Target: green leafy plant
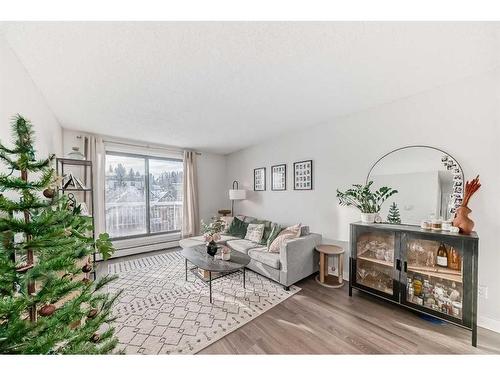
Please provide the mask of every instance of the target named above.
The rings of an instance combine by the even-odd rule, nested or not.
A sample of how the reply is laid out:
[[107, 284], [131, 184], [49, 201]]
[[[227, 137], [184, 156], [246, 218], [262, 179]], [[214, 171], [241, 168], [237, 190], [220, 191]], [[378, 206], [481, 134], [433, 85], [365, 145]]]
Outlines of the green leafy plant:
[[7, 167], [7, 173], [0, 173], [0, 189], [5, 195], [0, 194], [0, 353], [9, 354], [98, 354], [111, 352], [118, 343], [114, 335], [112, 307], [119, 293], [112, 295], [105, 293], [104, 288], [115, 277], [105, 277], [95, 281], [88, 278], [93, 266], [90, 259], [93, 252], [100, 251], [104, 259], [108, 258], [114, 250], [107, 234], [101, 234], [96, 242], [91, 233], [93, 227], [91, 217], [80, 215], [80, 210], [72, 206], [66, 196], [56, 194], [58, 181], [52, 168], [53, 156], [40, 160], [35, 160], [34, 135], [31, 123], [19, 115], [12, 122], [13, 146], [8, 147], [0, 143], [0, 159]]
[[377, 213], [379, 212], [384, 201], [393, 195], [397, 193], [397, 191], [389, 187], [382, 187], [372, 193], [371, 188], [373, 181], [369, 181], [366, 185], [356, 184], [352, 184], [353, 187], [343, 192], [337, 189], [337, 197], [339, 200], [339, 204], [343, 206], [352, 206], [357, 208], [363, 213]]
[[211, 236], [222, 233], [224, 231], [226, 222], [219, 217], [213, 217], [211, 222], [207, 224], [202, 219], [201, 224], [201, 229], [203, 234], [206, 235]]

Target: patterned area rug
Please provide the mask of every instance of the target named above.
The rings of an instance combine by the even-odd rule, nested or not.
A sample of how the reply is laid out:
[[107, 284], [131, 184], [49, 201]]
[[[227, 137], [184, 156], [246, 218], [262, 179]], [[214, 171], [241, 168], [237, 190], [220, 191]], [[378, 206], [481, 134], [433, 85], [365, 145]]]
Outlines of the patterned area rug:
[[285, 291], [282, 286], [249, 270], [246, 273], [246, 290], [242, 284], [242, 273], [238, 272], [216, 280], [212, 284], [213, 305], [209, 303], [208, 286], [189, 272], [186, 283], [184, 259], [178, 250], [160, 255], [107, 265], [109, 274], [118, 274], [119, 278], [108, 287], [108, 291], [113, 292], [123, 288], [123, 292], [114, 310], [119, 319], [115, 322], [117, 336], [120, 342], [119, 349], [123, 349], [128, 354], [194, 354], [265, 312], [299, 291], [298, 287], [292, 286], [289, 291]]

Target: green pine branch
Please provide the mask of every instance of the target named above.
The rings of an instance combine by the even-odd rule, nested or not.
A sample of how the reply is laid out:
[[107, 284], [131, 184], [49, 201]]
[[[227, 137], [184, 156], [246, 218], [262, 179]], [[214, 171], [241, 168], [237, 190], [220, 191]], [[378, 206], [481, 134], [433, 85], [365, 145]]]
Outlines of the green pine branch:
[[[100, 354], [112, 352], [117, 344], [112, 323], [116, 319], [111, 308], [120, 294], [107, 294], [104, 287], [115, 278], [107, 277], [91, 282], [82, 282], [83, 273], [82, 264], [97, 250], [107, 259], [114, 250], [108, 235], [103, 233], [96, 241], [92, 236], [93, 225], [91, 218], [80, 216], [79, 211], [70, 207], [68, 199], [63, 196], [53, 199], [43, 199], [38, 192], [54, 184], [54, 171], [51, 166], [54, 156], [37, 160], [33, 145], [34, 135], [32, 124], [18, 114], [12, 122], [13, 147], [8, 147], [0, 142], [0, 160], [12, 173], [0, 175], [0, 191], [12, 190], [18, 193], [19, 199], [0, 195], [0, 354]], [[33, 256], [34, 261], [30, 268], [21, 272], [17, 268], [24, 265], [29, 256]], [[52, 315], [42, 316], [40, 308], [56, 306]], [[37, 320], [30, 319], [29, 310], [39, 312]], [[97, 309], [97, 313], [88, 318], [90, 309]], [[27, 293], [35, 285], [35, 293]], [[24, 235], [14, 237], [14, 233]]]

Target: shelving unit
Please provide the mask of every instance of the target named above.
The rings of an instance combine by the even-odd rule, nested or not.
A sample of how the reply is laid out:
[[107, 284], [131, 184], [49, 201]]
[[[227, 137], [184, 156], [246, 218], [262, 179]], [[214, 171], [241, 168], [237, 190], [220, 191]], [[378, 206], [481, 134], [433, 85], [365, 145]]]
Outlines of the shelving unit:
[[463, 279], [462, 272], [460, 271], [455, 271], [447, 268], [441, 269], [437, 268], [430, 268], [416, 267], [408, 266], [407, 268], [408, 272], [412, 272], [422, 274], [431, 277], [449, 280], [455, 282], [462, 283]]
[[[353, 223], [351, 227], [350, 242], [351, 247], [349, 293], [352, 297], [352, 290], [356, 289], [376, 296], [413, 310], [435, 317], [464, 328], [472, 332], [472, 345], [477, 347], [477, 340], [478, 238], [474, 231], [471, 235], [425, 230], [415, 226], [392, 224], [375, 224]], [[448, 254], [448, 264], [461, 270], [438, 266], [436, 257], [438, 248], [446, 247]], [[385, 260], [379, 259], [383, 253]], [[395, 261], [386, 261], [389, 257]], [[392, 288], [388, 287], [392, 282]]]
[[[92, 162], [87, 160], [81, 160], [66, 158], [56, 158], [56, 171], [58, 176], [64, 177], [66, 172], [69, 172], [70, 168], [72, 173], [74, 174], [75, 169], [79, 169], [82, 175], [80, 176], [82, 181], [85, 186], [84, 188], [64, 188], [64, 178], [58, 190], [62, 194], [70, 194], [68, 193], [78, 194], [82, 197], [81, 201], [87, 205], [92, 221], [92, 227], [95, 228], [94, 204], [93, 177]], [[92, 271], [89, 273], [92, 274], [94, 281], [96, 278], [95, 268], [96, 258], [95, 250], [92, 255]], [[95, 230], [92, 230], [92, 235], [95, 240]]]
[[394, 264], [395, 263], [387, 261], [369, 257], [365, 256], [358, 256], [357, 259], [367, 261], [378, 264], [384, 266], [393, 268]]

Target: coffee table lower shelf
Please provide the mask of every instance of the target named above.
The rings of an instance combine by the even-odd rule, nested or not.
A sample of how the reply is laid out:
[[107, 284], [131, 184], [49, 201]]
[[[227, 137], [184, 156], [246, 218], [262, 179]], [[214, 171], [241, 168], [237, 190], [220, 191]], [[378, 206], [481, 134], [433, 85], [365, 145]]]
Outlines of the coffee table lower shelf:
[[[233, 271], [225, 272], [214, 272], [207, 270], [209, 276], [207, 279], [199, 274], [198, 269], [201, 269], [198, 266], [188, 267], [188, 259], [185, 259], [185, 280], [188, 281], [188, 271], [190, 272], [200, 280], [209, 286], [209, 300], [212, 304], [212, 282], [220, 278], [225, 277], [229, 275], [237, 272], [241, 272], [243, 277], [243, 288], [246, 289], [246, 278], [245, 267], [240, 268]], [[212, 275], [214, 273], [217, 275]]]

